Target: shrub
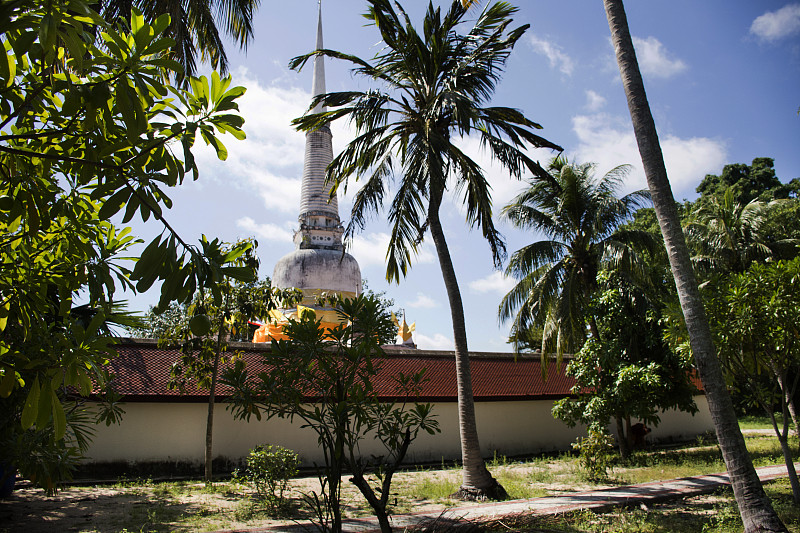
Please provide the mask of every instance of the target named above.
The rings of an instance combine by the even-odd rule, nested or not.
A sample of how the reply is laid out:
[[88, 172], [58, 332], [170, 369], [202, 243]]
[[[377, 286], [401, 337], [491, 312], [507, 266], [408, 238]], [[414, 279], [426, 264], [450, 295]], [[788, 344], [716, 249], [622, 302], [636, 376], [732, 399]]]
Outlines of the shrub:
[[279, 446], [266, 446], [260, 445], [250, 451], [247, 461], [247, 465], [244, 478], [255, 490], [259, 499], [265, 502], [270, 510], [274, 512], [280, 512], [285, 506], [284, 493], [288, 484], [289, 479], [297, 474], [300, 462], [298, 454], [292, 450]]
[[571, 446], [580, 453], [580, 465], [583, 472], [587, 479], [592, 482], [599, 482], [608, 480], [609, 476], [609, 472], [613, 467], [613, 463], [615, 459], [614, 450], [614, 437], [606, 434], [602, 431], [590, 430], [588, 437], [580, 438]]

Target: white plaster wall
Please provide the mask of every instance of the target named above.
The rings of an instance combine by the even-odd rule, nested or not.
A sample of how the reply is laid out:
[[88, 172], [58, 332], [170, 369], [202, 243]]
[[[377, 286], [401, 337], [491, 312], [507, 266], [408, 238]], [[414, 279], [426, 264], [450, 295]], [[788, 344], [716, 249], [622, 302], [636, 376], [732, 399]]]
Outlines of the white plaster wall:
[[[129, 403], [124, 406], [126, 413], [119, 426], [96, 425], [96, 434], [87, 455], [87, 461], [109, 462], [185, 461], [199, 463], [203, 462], [207, 405], [202, 403]], [[527, 454], [543, 451], [566, 450], [577, 437], [586, 434], [582, 427], [570, 428], [551, 416], [552, 401], [497, 401], [475, 403], [477, 423], [482, 451], [486, 457], [496, 453], [508, 456]], [[301, 429], [299, 421], [294, 423], [276, 418], [268, 421], [252, 419], [250, 423], [235, 420], [221, 403], [216, 406], [214, 428], [214, 455], [233, 459], [245, 456], [249, 450], [259, 444], [276, 444], [298, 451], [305, 465], [323, 462], [323, 458], [318, 446], [316, 434], [308, 429]], [[438, 403], [433, 409], [442, 431], [434, 436], [423, 432], [410, 447], [407, 460], [411, 462], [436, 462], [461, 458], [456, 403]], [[648, 437], [657, 440], [689, 438], [713, 429], [705, 396], [697, 396], [696, 401], [700, 410], [694, 417], [685, 413], [670, 411], [663, 414], [661, 423]], [[363, 442], [362, 454], [383, 454], [376, 442]]]
[[652, 432], [648, 435], [648, 439], [661, 440], [661, 441], [673, 439], [690, 439], [707, 432], [713, 432], [714, 428], [706, 396], [702, 395], [693, 397], [698, 408], [698, 412], [693, 416], [674, 410], [663, 412], [660, 417], [661, 420], [658, 426], [652, 429]]

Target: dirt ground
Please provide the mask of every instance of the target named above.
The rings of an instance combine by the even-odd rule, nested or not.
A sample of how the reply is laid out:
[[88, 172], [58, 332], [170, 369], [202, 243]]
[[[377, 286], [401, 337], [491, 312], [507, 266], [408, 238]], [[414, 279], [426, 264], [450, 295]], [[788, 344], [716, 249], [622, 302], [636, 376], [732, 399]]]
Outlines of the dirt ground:
[[[320, 490], [317, 478], [298, 478], [291, 481], [288, 497], [295, 503], [290, 517], [282, 520], [272, 519], [255, 510], [247, 487], [233, 483], [217, 483], [213, 491], [204, 490], [203, 483], [189, 482], [163, 484], [150, 482], [132, 481], [110, 485], [92, 485], [66, 488], [51, 498], [24, 481], [8, 500], [0, 500], [0, 533], [91, 532], [103, 533], [169, 531], [191, 532], [200, 531], [239, 530], [308, 521], [311, 517], [301, 501], [301, 495]], [[393, 485], [399, 494], [395, 501], [395, 513], [431, 511], [438, 513], [456, 505], [463, 506], [469, 503], [444, 500], [437, 502], [413, 497], [414, 488], [427, 480], [451, 479], [456, 487], [460, 479], [460, 472], [455, 470], [427, 470], [397, 473]], [[494, 467], [495, 476], [504, 474], [535, 480], [535, 470], [549, 468], [548, 478], [541, 483], [531, 483], [544, 494], [553, 495], [569, 492], [603, 488], [597, 485], [576, 484], [574, 472], [564, 469], [563, 463], [552, 462], [533, 467], [523, 464]], [[351, 483], [343, 483], [344, 516], [352, 517], [370, 515], [370, 511]]]
[[[106, 533], [150, 531], [206, 531], [254, 528], [308, 521], [311, 517], [301, 501], [302, 495], [319, 490], [319, 480], [310, 477], [291, 480], [288, 496], [295, 504], [291, 517], [281, 520], [271, 519], [258, 512], [253, 512], [251, 494], [246, 487], [232, 483], [217, 483], [213, 491], [203, 490], [203, 484], [194, 482], [164, 484], [143, 482], [129, 482], [112, 485], [91, 485], [66, 488], [51, 498], [25, 482], [20, 483], [10, 498], [0, 501], [0, 533], [91, 532]], [[460, 479], [460, 472], [453, 470], [427, 470], [396, 473], [392, 486], [404, 495], [395, 499], [395, 513], [428, 511], [441, 512], [455, 505], [469, 505], [468, 503], [451, 501], [439, 502], [413, 497], [407, 489], [425, 481], [451, 478], [456, 487]], [[361, 496], [351, 484], [345, 482], [343, 486], [343, 512], [348, 518], [372, 514]], [[585, 489], [589, 487], [550, 480], [546, 486], [549, 495]], [[518, 465], [498, 467], [521, 476], [530, 474], [531, 466]], [[186, 516], [195, 517], [187, 522]]]

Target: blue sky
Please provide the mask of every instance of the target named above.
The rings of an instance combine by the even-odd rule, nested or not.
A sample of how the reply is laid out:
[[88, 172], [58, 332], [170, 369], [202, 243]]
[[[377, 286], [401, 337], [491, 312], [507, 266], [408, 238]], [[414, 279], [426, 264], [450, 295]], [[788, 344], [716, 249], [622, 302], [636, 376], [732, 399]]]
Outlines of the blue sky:
[[[774, 157], [778, 177], [784, 182], [800, 176], [800, 3], [780, 1], [675, 1], [669, 2], [627, 2], [629, 23], [676, 199], [694, 199], [696, 186], [706, 173], [719, 173], [724, 164], [746, 162], [761, 156]], [[227, 162], [218, 162], [210, 149], [199, 148], [200, 179], [173, 191], [174, 208], [165, 215], [187, 240], [204, 234], [228, 241], [254, 236], [258, 239], [262, 275], [270, 276], [276, 260], [293, 250], [292, 231], [297, 228], [304, 136], [292, 130], [289, 121], [304, 112], [310, 100], [311, 68], [298, 73], [287, 69], [288, 60], [314, 48], [317, 2], [313, 0], [263, 2], [255, 25], [255, 39], [245, 54], [230, 50], [234, 83], [249, 89], [240, 102], [248, 138], [244, 142], [223, 136], [230, 153]], [[644, 179], [601, 1], [548, 2], [528, 0], [522, 4], [514, 22], [532, 25], [513, 52], [492, 103], [517, 108], [544, 127], [540, 134], [564, 147], [569, 159], [596, 163], [599, 174], [623, 163], [634, 168], [624, 186], [625, 193], [645, 186]], [[408, 277], [395, 286], [384, 281], [387, 228], [381, 217], [374, 218], [351, 249], [372, 289], [386, 292], [416, 325], [415, 340], [421, 348], [452, 349], [452, 332], [447, 299], [432, 244], [428, 238]], [[512, 284], [493, 268], [489, 249], [478, 232], [467, 229], [458, 197], [443, 204], [443, 220], [464, 301], [470, 350], [479, 351], [507, 351], [507, 326], [498, 325], [497, 306]], [[366, 7], [362, 0], [323, 0], [324, 46], [369, 58], [379, 49], [377, 32], [360, 15]], [[463, 139], [464, 147], [484, 164], [491, 181], [496, 213], [519, 192], [523, 184], [507, 177], [480, 152], [474, 139]], [[328, 91], [367, 87], [364, 81], [351, 77], [345, 63], [326, 62]], [[510, 253], [538, 238], [498, 221]], [[334, 151], [340, 150], [351, 136], [344, 123], [333, 127]], [[158, 299], [154, 291], [132, 298], [132, 308], [144, 310]], [[419, 22], [426, 2], [407, 1], [410, 13]], [[151, 224], [135, 229], [142, 237], [151, 236], [158, 228]], [[340, 197], [340, 216], [346, 220], [351, 201]], [[544, 151], [533, 155], [544, 163], [552, 154]]]

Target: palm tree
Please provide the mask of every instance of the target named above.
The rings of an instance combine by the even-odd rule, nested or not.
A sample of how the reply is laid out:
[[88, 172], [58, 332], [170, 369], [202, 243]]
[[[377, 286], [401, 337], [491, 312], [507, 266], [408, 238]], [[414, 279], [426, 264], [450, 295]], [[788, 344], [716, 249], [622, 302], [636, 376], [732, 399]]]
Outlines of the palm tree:
[[339, 117], [348, 117], [357, 130], [357, 137], [335, 158], [328, 169], [328, 179], [333, 182], [332, 194], [352, 177], [366, 180], [355, 197], [350, 220], [344, 234], [349, 238], [364, 228], [367, 216], [380, 210], [390, 181], [397, 186], [388, 214], [391, 230], [387, 261], [387, 279], [398, 283], [429, 229], [433, 239], [450, 305], [454, 334], [463, 470], [463, 482], [457, 496], [466, 499], [503, 498], [506, 492], [489, 473], [481, 456], [475, 420], [464, 314], [458, 284], [439, 215], [443, 199], [448, 190], [459, 194], [466, 208], [468, 224], [479, 227], [491, 250], [494, 263], [500, 265], [505, 254], [505, 245], [492, 220], [491, 190], [481, 166], [460, 149], [457, 142], [464, 135], [475, 134], [488, 152], [518, 178], [526, 170], [542, 176], [547, 173], [523, 151], [529, 147], [561, 148], [532, 132], [541, 127], [513, 108], [483, 106], [492, 95], [511, 50], [529, 26], [508, 29], [516, 9], [500, 1], [485, 8], [465, 35], [457, 31], [467, 11], [456, 0], [445, 14], [429, 3], [424, 21], [424, 33], [418, 34], [401, 5], [385, 0], [370, 0], [367, 17], [379, 30], [386, 47], [371, 62], [330, 50], [320, 50], [294, 60], [291, 66], [300, 67], [311, 57], [320, 54], [343, 59], [354, 64], [354, 72], [380, 84], [381, 89], [320, 95], [312, 102], [310, 110], [320, 103], [331, 111], [307, 115], [295, 121], [300, 129], [311, 130], [323, 127]]
[[550, 239], [535, 242], [519, 250], [512, 255], [506, 270], [507, 275], [518, 280], [517, 284], [502, 300], [499, 311], [501, 322], [514, 317], [510, 335], [516, 339], [532, 328], [542, 328], [542, 355], [555, 352], [560, 357], [563, 353], [579, 349], [586, 338], [585, 325], [588, 321], [592, 336], [600, 339], [595, 319], [587, 309], [588, 302], [597, 285], [597, 275], [601, 267], [614, 268], [639, 280], [646, 279], [646, 266], [637, 253], [636, 249], [653, 248], [654, 243], [650, 233], [638, 230], [618, 230], [618, 226], [630, 219], [636, 210], [650, 199], [647, 190], [639, 190], [617, 199], [616, 192], [631, 168], [626, 165], [617, 167], [598, 179], [593, 178], [594, 164], [570, 164], [564, 157], [557, 157], [550, 164], [550, 173], [547, 177], [530, 180], [528, 188], [503, 209], [502, 216], [518, 228], [542, 232]]
[[728, 187], [721, 197], [714, 197], [694, 211], [685, 227], [688, 240], [697, 252], [692, 259], [703, 274], [716, 273], [744, 273], [753, 262], [758, 262], [778, 256], [781, 250], [796, 250], [798, 239], [787, 239], [769, 240], [766, 233], [768, 209], [784, 201], [779, 199], [768, 203], [753, 200], [745, 204], [736, 201], [734, 187]]
[[765, 531], [786, 531], [765, 494], [747, 451], [726, 386], [706, 316], [666, 170], [656, 130], [632, 42], [622, 0], [603, 0], [619, 69], [627, 99], [634, 131], [657, 217], [662, 232], [698, 371], [703, 383], [717, 436], [730, 477], [746, 532]]
[[176, 42], [172, 50], [173, 57], [184, 67], [184, 76], [193, 76], [196, 71], [196, 60], [198, 53], [203, 61], [209, 61], [212, 67], [224, 74], [228, 71], [228, 61], [222, 37], [216, 23], [222, 22], [225, 34], [236, 42], [242, 50], [246, 48], [253, 36], [253, 19], [261, 0], [103, 0], [99, 11], [105, 20], [112, 22], [130, 17], [132, 7], [138, 8], [147, 20], [152, 21], [164, 14], [170, 15], [170, 24], [165, 33]]

